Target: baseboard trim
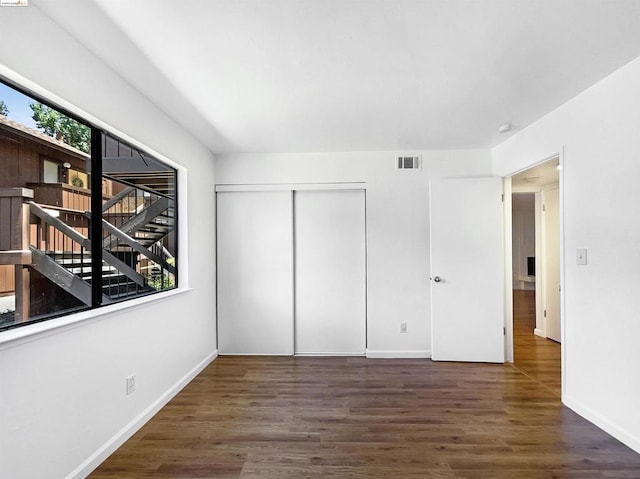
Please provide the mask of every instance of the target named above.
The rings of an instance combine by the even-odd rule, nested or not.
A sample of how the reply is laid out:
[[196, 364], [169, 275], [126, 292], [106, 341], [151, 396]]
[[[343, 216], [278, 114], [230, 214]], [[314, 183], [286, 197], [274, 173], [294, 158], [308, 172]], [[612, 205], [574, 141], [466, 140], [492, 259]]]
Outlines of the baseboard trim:
[[216, 350], [208, 355], [157, 399], [154, 401], [136, 417], [119, 431], [102, 446], [92, 454], [74, 470], [66, 476], [66, 479], [85, 478], [133, 435], [207, 366], [218, 357], [218, 351]]
[[394, 358], [417, 359], [426, 359], [431, 358], [431, 351], [425, 350], [371, 350], [367, 349], [366, 353], [366, 357], [371, 359], [382, 358]]
[[563, 404], [564, 404], [575, 412], [632, 449], [640, 454], [640, 437], [633, 434], [618, 425], [613, 423], [598, 413], [565, 395], [562, 399]]
[[291, 352], [268, 353], [264, 352], [220, 352], [219, 356], [256, 356], [279, 357], [290, 357], [295, 353]]
[[537, 328], [534, 329], [534, 334], [540, 337], [545, 338], [546, 338], [546, 336], [542, 330]]
[[357, 353], [351, 352], [331, 352], [327, 353], [319, 352], [297, 352], [293, 355], [296, 357], [362, 357], [366, 354], [359, 352], [361, 353], [355, 352]]

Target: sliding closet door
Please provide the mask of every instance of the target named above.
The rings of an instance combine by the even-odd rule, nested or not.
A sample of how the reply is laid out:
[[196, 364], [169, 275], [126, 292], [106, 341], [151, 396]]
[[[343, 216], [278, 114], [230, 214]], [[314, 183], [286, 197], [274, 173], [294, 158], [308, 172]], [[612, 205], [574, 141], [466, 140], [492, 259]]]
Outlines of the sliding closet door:
[[256, 192], [217, 192], [218, 323], [219, 349], [221, 354], [266, 354], [293, 355], [293, 266], [292, 221], [292, 192], [288, 191]]
[[295, 191], [295, 198], [295, 350], [297, 354], [364, 354], [366, 345], [366, 304], [365, 195], [363, 190], [331, 190], [327, 191]]

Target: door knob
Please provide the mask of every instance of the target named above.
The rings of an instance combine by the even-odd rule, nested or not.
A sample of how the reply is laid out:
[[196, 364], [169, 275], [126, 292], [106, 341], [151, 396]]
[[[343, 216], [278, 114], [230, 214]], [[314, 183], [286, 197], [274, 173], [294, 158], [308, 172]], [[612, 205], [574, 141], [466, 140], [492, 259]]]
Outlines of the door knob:
[[437, 283], [441, 282], [441, 278], [439, 276], [435, 276], [433, 279], [433, 281]]

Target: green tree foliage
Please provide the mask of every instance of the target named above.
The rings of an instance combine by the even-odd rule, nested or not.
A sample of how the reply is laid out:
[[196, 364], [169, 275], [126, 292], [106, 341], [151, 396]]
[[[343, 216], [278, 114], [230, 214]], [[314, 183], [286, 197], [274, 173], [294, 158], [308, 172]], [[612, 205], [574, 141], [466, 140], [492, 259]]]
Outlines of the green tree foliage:
[[0, 100], [0, 115], [6, 116], [9, 114], [9, 110], [4, 101]]
[[38, 103], [33, 103], [29, 105], [33, 113], [32, 117], [38, 128], [45, 133], [70, 145], [86, 153], [89, 153], [91, 132], [89, 127], [78, 122], [45, 105]]

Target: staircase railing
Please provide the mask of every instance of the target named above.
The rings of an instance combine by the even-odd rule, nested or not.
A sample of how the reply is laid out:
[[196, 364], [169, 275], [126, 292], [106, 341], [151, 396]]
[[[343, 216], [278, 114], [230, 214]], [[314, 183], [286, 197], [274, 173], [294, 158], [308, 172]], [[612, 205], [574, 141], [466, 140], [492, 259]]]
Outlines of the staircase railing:
[[105, 220], [102, 219], [103, 228], [108, 234], [107, 238], [104, 238], [111, 244], [115, 244], [117, 248], [127, 247], [136, 252], [141, 254], [150, 260], [158, 264], [161, 268], [166, 270], [175, 275], [175, 267], [169, 263], [166, 259], [156, 254], [142, 245], [134, 239]]
[[171, 258], [167, 256], [161, 242], [157, 242], [150, 246], [146, 246], [117, 227], [102, 219], [104, 251], [109, 258], [105, 257], [105, 260], [111, 263], [113, 259], [117, 259], [127, 264], [130, 268], [127, 276], [132, 278], [131, 270], [135, 270], [145, 280], [145, 284], [156, 290], [162, 290], [174, 285], [176, 270]]
[[175, 285], [175, 264], [173, 256], [167, 248], [165, 238], [175, 230], [174, 209], [175, 199], [146, 185], [134, 185], [120, 182], [111, 177], [113, 183], [122, 185], [123, 189], [103, 204], [103, 248], [141, 273], [153, 288], [162, 290]]
[[162, 243], [158, 242], [150, 246], [148, 249], [156, 255], [161, 258], [166, 262], [170, 261], [175, 257], [171, 253]]
[[[135, 213], [127, 218], [120, 216], [120, 221], [114, 222], [112, 216], [106, 218], [103, 214], [103, 219], [123, 233], [131, 236], [150, 224], [162, 214], [166, 212], [173, 206], [173, 201], [161, 197], [156, 199], [152, 202], [144, 205], [144, 209], [139, 207]], [[110, 249], [114, 246], [112, 241], [107, 237], [103, 241], [104, 248]], [[159, 241], [159, 239], [152, 239], [149, 242]], [[144, 239], [147, 240], [146, 236]]]
[[[32, 213], [37, 219], [36, 233], [31, 250], [34, 257], [34, 267], [56, 284], [71, 293], [86, 304], [90, 304], [91, 242], [87, 237], [52, 214], [45, 208], [33, 202], [29, 202]], [[157, 279], [151, 274], [142, 274], [139, 266], [141, 257], [151, 262], [168, 274], [175, 275], [175, 267], [166, 258], [146, 248], [102, 218], [102, 223], [106, 236], [112, 237], [109, 242], [115, 245], [112, 250], [102, 249], [103, 262], [112, 268], [111, 274], [103, 274], [103, 285], [107, 291], [118, 290], [117, 294], [103, 294], [103, 303], [108, 302], [114, 297], [123, 295], [122, 288], [128, 289], [130, 284], [139, 288], [134, 292], [151, 291]], [[65, 262], [72, 262], [79, 265], [74, 272], [67, 270], [63, 271]], [[90, 219], [90, 213], [82, 214], [87, 230]], [[89, 281], [82, 280], [81, 276], [87, 277]]]
[[[11, 287], [16, 290], [15, 321], [27, 319], [45, 305], [39, 298], [46, 299], [50, 293], [45, 283], [38, 280], [33, 284], [32, 273], [36, 271], [50, 282], [70, 294], [78, 304], [91, 305], [93, 276], [91, 242], [88, 237], [91, 218], [85, 211], [35, 203], [33, 190], [25, 188], [0, 188], [0, 265], [16, 266]], [[101, 276], [103, 303], [164, 289], [175, 284], [176, 270], [174, 260], [164, 244], [163, 238], [173, 232], [173, 199], [161, 194], [157, 195], [130, 185], [104, 203], [103, 213], [112, 220], [116, 218], [116, 225], [101, 217], [104, 235]], [[35, 286], [36, 296], [32, 299], [31, 290]]]
[[142, 211], [146, 210], [152, 205], [160, 200], [170, 200], [164, 195], [158, 194], [133, 186], [126, 186], [123, 190], [115, 195], [103, 204], [103, 218], [116, 227], [122, 229], [121, 226], [137, 215]]
[[103, 204], [102, 209], [103, 213], [107, 212], [113, 207], [122, 202], [123, 199], [130, 196], [135, 192], [136, 188], [132, 187], [133, 186], [128, 186], [120, 192], [111, 198]]
[[[89, 227], [88, 221], [84, 214], [55, 209], [45, 208], [30, 200], [29, 205], [35, 228], [31, 238], [32, 265], [37, 271], [58, 286], [72, 295], [86, 305], [91, 306], [91, 285], [81, 278], [86, 275], [91, 276], [91, 243], [87, 237], [79, 231], [88, 231]], [[64, 215], [66, 222], [53, 215]], [[70, 226], [67, 222], [74, 224], [75, 228]]]
[[[90, 251], [91, 244], [89, 239], [78, 231], [50, 213], [35, 202], [29, 202], [31, 209], [31, 213], [40, 219], [43, 223], [52, 227], [62, 234], [51, 234], [52, 231], [42, 226], [37, 229], [37, 234], [35, 239], [37, 248], [46, 252], [69, 251], [75, 251], [78, 249], [70, 245], [65, 236], [79, 245], [83, 249]], [[84, 226], [88, 231], [89, 225], [85, 214], [73, 214], [75, 220], [84, 221]]]
[[[49, 214], [46, 210], [36, 203], [30, 202], [31, 208], [31, 212], [43, 222], [53, 227], [82, 246], [80, 253], [87, 256], [86, 260], [90, 258], [91, 244], [89, 239], [57, 218]], [[103, 249], [103, 261], [108, 264], [114, 267], [138, 285], [142, 286], [146, 285], [145, 278], [132, 268], [112, 254], [108, 251]], [[64, 251], [60, 252], [63, 261], [65, 254], [71, 255], [72, 251]], [[45, 247], [44, 252], [59, 252], [54, 246], [54, 250]], [[88, 219], [85, 213], [81, 217]], [[42, 227], [37, 230], [41, 231]]]

